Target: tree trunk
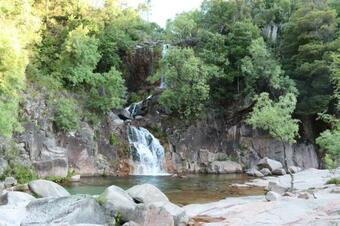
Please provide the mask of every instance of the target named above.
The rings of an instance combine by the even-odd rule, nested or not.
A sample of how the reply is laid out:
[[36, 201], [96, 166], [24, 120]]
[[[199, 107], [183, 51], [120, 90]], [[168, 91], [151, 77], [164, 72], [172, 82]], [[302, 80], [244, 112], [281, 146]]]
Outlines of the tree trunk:
[[290, 191], [292, 192], [294, 188], [294, 176], [291, 171], [290, 171], [288, 167], [288, 163], [286, 149], [285, 143], [281, 138], [281, 140], [283, 147], [284, 163], [284, 167], [287, 173], [289, 173], [289, 174], [291, 178], [291, 182]]

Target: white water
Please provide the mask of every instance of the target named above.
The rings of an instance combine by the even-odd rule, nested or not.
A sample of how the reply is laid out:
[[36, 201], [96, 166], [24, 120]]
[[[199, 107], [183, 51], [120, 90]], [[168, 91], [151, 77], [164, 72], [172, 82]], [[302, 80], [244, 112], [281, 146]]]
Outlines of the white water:
[[129, 125], [128, 130], [128, 136], [130, 147], [130, 153], [132, 156], [134, 163], [134, 175], [168, 175], [164, 167], [164, 149], [157, 138], [156, 138], [146, 129], [141, 127], [137, 128]]
[[[166, 84], [164, 75], [162, 72], [161, 76], [160, 85], [160, 89], [164, 89], [166, 88]], [[163, 44], [162, 49], [162, 57], [163, 59], [166, 55], [169, 48], [169, 45], [167, 44]]]

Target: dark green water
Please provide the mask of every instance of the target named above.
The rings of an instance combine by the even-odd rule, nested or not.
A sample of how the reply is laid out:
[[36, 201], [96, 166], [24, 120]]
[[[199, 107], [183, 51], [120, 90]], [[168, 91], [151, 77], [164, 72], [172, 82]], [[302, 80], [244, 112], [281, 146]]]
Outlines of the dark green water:
[[227, 174], [225, 175], [189, 175], [183, 178], [167, 176], [137, 176], [115, 177], [91, 177], [81, 178], [81, 182], [76, 183], [66, 186], [66, 189], [72, 194], [89, 194], [93, 195], [102, 193], [107, 186], [114, 185], [127, 189], [138, 184], [149, 183], [154, 185], [164, 192], [172, 202], [183, 205], [195, 203], [203, 203], [220, 200], [230, 196], [253, 195], [263, 194], [263, 190], [237, 190], [229, 185], [233, 183], [243, 183], [249, 179], [246, 175], [234, 174]]

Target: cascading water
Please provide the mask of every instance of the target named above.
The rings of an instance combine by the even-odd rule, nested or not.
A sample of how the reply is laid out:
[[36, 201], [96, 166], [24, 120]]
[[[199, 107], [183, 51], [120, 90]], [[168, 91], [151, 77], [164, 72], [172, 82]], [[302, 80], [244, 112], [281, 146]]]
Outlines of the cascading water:
[[[166, 87], [165, 78], [163, 72], [161, 75], [160, 85], [160, 89], [165, 89]], [[163, 59], [166, 55], [169, 47], [169, 44], [163, 44], [162, 49], [162, 57]]]
[[147, 129], [141, 127], [137, 128], [133, 126], [128, 126], [128, 136], [130, 147], [130, 152], [132, 156], [134, 163], [134, 175], [167, 175], [166, 171], [164, 168], [164, 147], [160, 144], [159, 140], [154, 137]]

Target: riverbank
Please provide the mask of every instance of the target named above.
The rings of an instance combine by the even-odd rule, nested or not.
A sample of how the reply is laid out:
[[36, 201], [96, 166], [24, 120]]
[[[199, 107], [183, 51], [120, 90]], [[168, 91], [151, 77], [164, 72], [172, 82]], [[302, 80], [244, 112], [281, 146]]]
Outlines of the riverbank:
[[332, 184], [325, 184], [332, 178], [340, 178], [340, 168], [331, 172], [327, 170], [308, 169], [294, 174], [295, 180], [295, 189], [291, 192], [287, 192], [290, 185], [289, 174], [277, 177], [265, 177], [242, 183], [233, 184], [234, 189], [241, 189], [258, 188], [270, 190], [266, 195], [254, 196], [230, 197], [219, 201], [202, 204], [191, 204], [182, 207], [173, 203], [161, 190], [150, 184], [141, 184], [130, 187], [126, 190], [114, 185], [106, 187], [104, 191], [98, 195], [71, 194], [65, 189], [59, 185], [50, 181], [42, 180], [32, 181], [25, 186], [25, 192], [13, 191], [18, 185], [11, 187], [8, 179], [7, 187], [0, 197], [0, 226], [27, 226], [40, 225], [67, 226], [94, 225], [108, 226], [112, 225], [119, 226], [213, 226], [236, 225], [336, 225], [340, 223], [340, 187]]
[[[332, 184], [326, 186], [326, 182], [332, 178], [340, 178], [340, 168], [332, 172], [326, 170], [308, 169], [295, 174], [295, 189], [293, 193], [285, 192], [290, 186], [290, 176], [286, 175], [277, 177], [268, 177], [257, 179], [242, 185], [236, 183], [235, 187], [248, 187], [252, 186], [259, 187], [264, 187], [276, 193], [275, 197], [257, 196], [251, 196], [231, 198], [227, 198], [221, 201], [204, 204], [194, 204], [183, 207], [191, 219], [189, 225], [221, 226], [226, 225], [336, 225], [340, 224], [340, 187]], [[277, 186], [269, 186], [274, 184]], [[281, 189], [282, 194], [279, 194]]]

